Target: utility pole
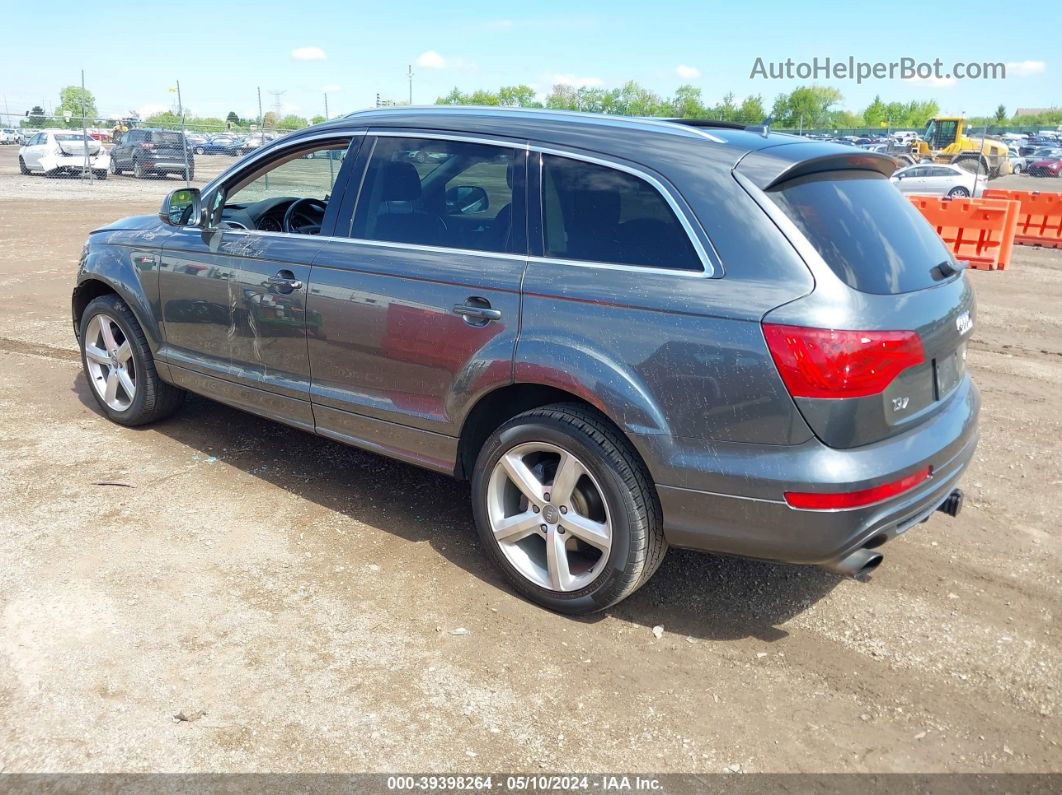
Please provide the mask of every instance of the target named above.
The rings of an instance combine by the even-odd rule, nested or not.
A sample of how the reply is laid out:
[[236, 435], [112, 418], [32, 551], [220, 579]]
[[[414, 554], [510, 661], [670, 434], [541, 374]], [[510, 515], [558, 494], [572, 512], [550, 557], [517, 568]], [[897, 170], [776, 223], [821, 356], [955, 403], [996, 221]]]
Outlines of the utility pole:
[[286, 93], [286, 90], [270, 90], [269, 93], [274, 97], [274, 113], [275, 117], [274, 122], [274, 127], [275, 129], [280, 120], [282, 107], [281, 97]]
[[409, 105], [413, 105], [413, 80], [414, 74], [411, 63], [407, 71], [407, 75], [409, 83]]
[[181, 133], [182, 147], [184, 155], [185, 172], [184, 173], [186, 183], [186, 187], [190, 187], [190, 168], [188, 158], [188, 145], [185, 126], [185, 115], [183, 109], [183, 104], [179, 79], [176, 82], [176, 90], [178, 102], [178, 111], [181, 121]]
[[324, 92], [324, 97], [325, 119], [327, 122], [330, 118], [329, 113], [328, 100], [328, 96], [327, 92]]
[[81, 87], [82, 91], [81, 100], [81, 104], [83, 128], [83, 139], [82, 143], [84, 152], [84, 157], [82, 171], [82, 179], [91, 178], [89, 159], [89, 147], [88, 143], [89, 139], [87, 132], [87, 124], [85, 98], [85, 86], [84, 71], [82, 68], [81, 73]]
[[262, 128], [264, 123], [264, 119], [262, 106], [262, 102], [261, 91], [260, 86], [257, 87], [258, 106], [259, 112], [258, 123], [260, 128]]

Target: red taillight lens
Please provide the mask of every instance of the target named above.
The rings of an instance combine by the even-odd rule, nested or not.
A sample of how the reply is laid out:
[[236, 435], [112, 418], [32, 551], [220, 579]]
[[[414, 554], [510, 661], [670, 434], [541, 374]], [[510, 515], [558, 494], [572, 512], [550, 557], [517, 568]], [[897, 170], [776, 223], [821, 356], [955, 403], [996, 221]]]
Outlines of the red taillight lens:
[[154, 149], [154, 144], [150, 142], [143, 142], [139, 144], [141, 148], [146, 150], [150, 150]]
[[821, 329], [772, 324], [763, 324], [766, 341], [784, 382], [792, 397], [823, 398], [847, 398], [862, 397], [880, 393], [904, 370], [925, 361], [923, 348], [917, 333], [910, 331], [856, 331]]
[[913, 488], [925, 481], [931, 476], [931, 467], [927, 467], [902, 479], [860, 491], [841, 493], [818, 493], [786, 492], [784, 496], [786, 501], [791, 507], [808, 510], [834, 510], [860, 507], [876, 503], [900, 494]]

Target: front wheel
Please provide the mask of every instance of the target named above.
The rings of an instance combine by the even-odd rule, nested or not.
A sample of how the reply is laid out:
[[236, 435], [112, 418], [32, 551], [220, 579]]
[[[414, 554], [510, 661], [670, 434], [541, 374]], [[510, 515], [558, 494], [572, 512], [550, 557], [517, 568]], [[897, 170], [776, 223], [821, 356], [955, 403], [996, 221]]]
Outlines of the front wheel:
[[495, 430], [478, 455], [472, 481], [473, 508], [479, 535], [492, 560], [521, 595], [547, 608], [569, 614], [583, 614], [606, 609], [630, 595], [653, 575], [668, 548], [663, 536], [659, 504], [645, 468], [625, 438], [595, 412], [576, 404], [556, 404], [522, 413]]
[[203, 146], [197, 146], [194, 150], [195, 154], [203, 155], [205, 151]]
[[93, 172], [97, 180], [106, 180], [108, 175], [107, 170], [103, 169], [98, 169]]
[[122, 170], [118, 167], [116, 158], [112, 157], [110, 161], [109, 169], [111, 174], [116, 175], [122, 175]]
[[156, 370], [151, 352], [143, 332], [128, 305], [116, 295], [103, 295], [89, 303], [81, 317], [80, 340], [83, 368], [93, 395], [103, 412], [114, 422], [128, 426], [140, 425], [162, 419], [170, 415], [179, 407], [184, 395], [183, 391], [161, 380]]
[[30, 170], [26, 165], [24, 159], [19, 155], [19, 167], [21, 175], [28, 175], [32, 172]]
[[970, 196], [970, 192], [966, 188], [962, 187], [956, 187], [948, 192], [947, 197], [950, 198], [966, 198]]

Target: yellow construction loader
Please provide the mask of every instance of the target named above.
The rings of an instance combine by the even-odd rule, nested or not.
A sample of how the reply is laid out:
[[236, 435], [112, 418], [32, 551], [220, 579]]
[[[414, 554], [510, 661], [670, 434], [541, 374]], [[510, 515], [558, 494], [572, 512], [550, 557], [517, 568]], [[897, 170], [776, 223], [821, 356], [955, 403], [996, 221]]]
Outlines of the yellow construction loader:
[[912, 143], [910, 153], [913, 159], [922, 162], [950, 163], [975, 173], [987, 174], [990, 179], [1011, 173], [1008, 146], [1001, 141], [985, 137], [967, 137], [964, 132], [965, 119], [961, 117], [942, 116], [931, 119], [921, 137]]

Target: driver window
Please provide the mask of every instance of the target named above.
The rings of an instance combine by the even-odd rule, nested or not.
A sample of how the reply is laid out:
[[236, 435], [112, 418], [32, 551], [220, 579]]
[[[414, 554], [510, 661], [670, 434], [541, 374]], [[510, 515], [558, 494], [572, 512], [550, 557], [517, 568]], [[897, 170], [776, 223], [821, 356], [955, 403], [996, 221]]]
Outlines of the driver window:
[[301, 149], [272, 161], [261, 169], [252, 173], [227, 190], [225, 206], [251, 204], [268, 199], [284, 198], [303, 199], [316, 199], [326, 203], [331, 193], [348, 147], [348, 142], [332, 143], [309, 149]]

